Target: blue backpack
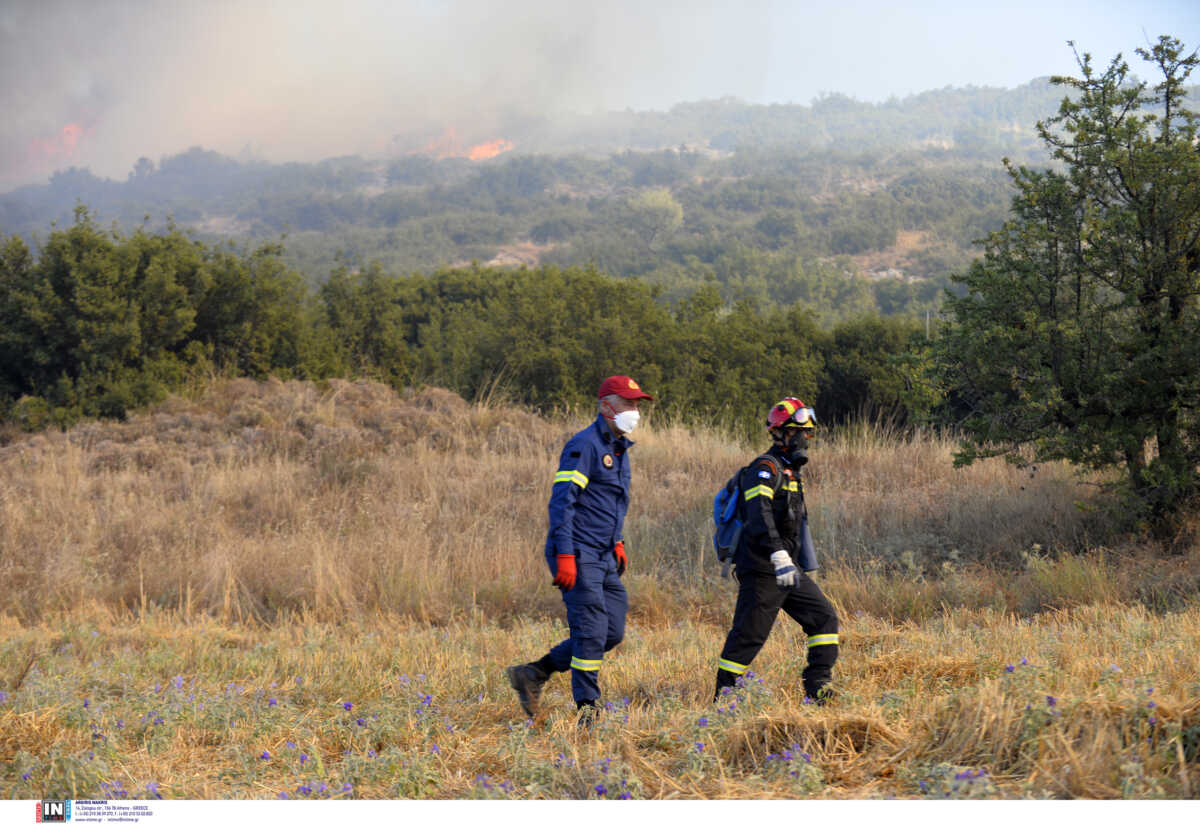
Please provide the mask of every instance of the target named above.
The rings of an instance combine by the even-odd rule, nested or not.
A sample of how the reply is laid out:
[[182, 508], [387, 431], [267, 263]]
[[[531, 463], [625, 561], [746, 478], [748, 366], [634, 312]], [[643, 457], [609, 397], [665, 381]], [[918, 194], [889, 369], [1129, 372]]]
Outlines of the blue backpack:
[[[747, 467], [743, 467], [735, 473], [713, 499], [713, 517], [714, 525], [713, 544], [717, 559], [722, 566], [721, 577], [727, 577], [744, 526], [745, 518], [742, 508], [742, 498], [740, 480]], [[802, 521], [800, 539], [801, 567], [807, 573], [819, 568], [806, 516]], [[773, 491], [777, 492], [782, 483], [782, 469], [773, 455], [763, 455], [775, 466]]]
[[[722, 566], [721, 577], [728, 577], [730, 568], [744, 525], [745, 517], [742, 510], [742, 496], [740, 486], [741, 478], [746, 466], [736, 472], [716, 495], [713, 501], [713, 517], [714, 525], [713, 544], [717, 559]], [[776, 468], [774, 490], [777, 491], [782, 482], [781, 468], [773, 456], [766, 455]]]

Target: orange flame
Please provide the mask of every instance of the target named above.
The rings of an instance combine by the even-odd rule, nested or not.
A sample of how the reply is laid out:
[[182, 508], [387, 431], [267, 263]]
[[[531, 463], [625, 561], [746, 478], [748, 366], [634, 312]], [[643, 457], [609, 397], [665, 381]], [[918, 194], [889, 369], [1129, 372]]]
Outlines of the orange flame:
[[30, 142], [30, 151], [34, 156], [50, 157], [61, 156], [69, 157], [75, 154], [81, 138], [91, 133], [94, 129], [86, 128], [78, 123], [72, 122], [63, 127], [59, 133], [51, 138], [33, 138]]
[[489, 159], [514, 148], [514, 144], [509, 140], [501, 138], [467, 148], [465, 148], [455, 129], [452, 125], [446, 128], [442, 135], [430, 142], [414, 153], [429, 155], [437, 159], [458, 158], [465, 158], [475, 161]]
[[501, 138], [472, 147], [466, 156], [473, 161], [478, 161], [491, 158], [515, 148], [511, 141]]

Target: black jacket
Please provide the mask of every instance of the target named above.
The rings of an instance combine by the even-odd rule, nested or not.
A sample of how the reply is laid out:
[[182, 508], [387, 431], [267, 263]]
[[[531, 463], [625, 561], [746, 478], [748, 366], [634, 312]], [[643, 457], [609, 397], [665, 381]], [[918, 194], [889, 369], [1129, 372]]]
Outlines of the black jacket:
[[806, 515], [800, 462], [789, 463], [783, 452], [774, 447], [754, 460], [741, 474], [740, 485], [745, 526], [734, 557], [735, 566], [740, 571], [754, 570], [769, 573], [775, 571], [769, 556], [779, 549], [786, 550], [800, 569], [800, 528]]

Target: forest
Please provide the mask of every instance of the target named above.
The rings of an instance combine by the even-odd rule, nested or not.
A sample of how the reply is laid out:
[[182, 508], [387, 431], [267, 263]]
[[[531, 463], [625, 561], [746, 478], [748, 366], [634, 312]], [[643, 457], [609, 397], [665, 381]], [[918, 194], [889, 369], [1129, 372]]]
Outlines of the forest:
[[78, 167], [57, 172], [48, 183], [0, 195], [0, 234], [20, 234], [32, 245], [52, 224], [68, 225], [76, 205], [85, 204], [100, 224], [161, 231], [170, 223], [211, 244], [229, 239], [246, 246], [283, 240], [285, 262], [316, 287], [341, 264], [360, 270], [375, 261], [394, 274], [429, 273], [441, 267], [479, 264], [590, 266], [620, 278], [634, 277], [660, 287], [662, 299], [673, 304], [712, 283], [728, 303], [745, 300], [784, 305], [802, 302], [824, 326], [863, 312], [918, 316], [936, 308], [952, 273], [978, 253], [973, 243], [1001, 224], [1007, 205], [1007, 179], [998, 159], [1045, 160], [1032, 126], [1052, 111], [1064, 92], [1041, 79], [1016, 89], [945, 89], [876, 105], [830, 95], [806, 105], [749, 105], [732, 99], [681, 104], [666, 112], [633, 112], [513, 125], [510, 151], [476, 162], [441, 144], [380, 158], [343, 157], [312, 163], [273, 164], [249, 157], [235, 159], [198, 147], [156, 161], [141, 157], [124, 181], [106, 180]]

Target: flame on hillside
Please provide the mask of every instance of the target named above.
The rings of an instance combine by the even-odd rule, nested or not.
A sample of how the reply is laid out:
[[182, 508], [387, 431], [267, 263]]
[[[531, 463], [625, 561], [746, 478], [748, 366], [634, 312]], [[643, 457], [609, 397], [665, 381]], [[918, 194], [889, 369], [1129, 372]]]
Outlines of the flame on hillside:
[[475, 146], [470, 149], [466, 157], [473, 161], [477, 161], [491, 158], [508, 151], [514, 148], [514, 144], [510, 141], [502, 138]]
[[500, 138], [469, 147], [459, 137], [455, 128], [451, 125], [441, 135], [411, 154], [423, 154], [437, 159], [464, 158], [474, 161], [489, 159], [513, 149], [515, 144], [507, 139]]
[[29, 145], [29, 152], [35, 158], [43, 159], [73, 156], [79, 147], [79, 143], [82, 138], [91, 134], [95, 128], [88, 128], [77, 122], [71, 122], [62, 128], [55, 136], [47, 138], [33, 138]]

